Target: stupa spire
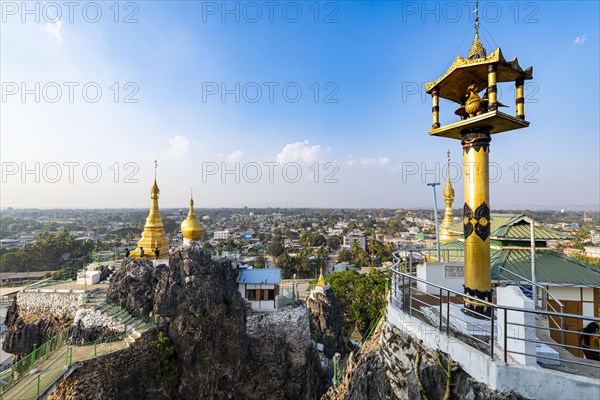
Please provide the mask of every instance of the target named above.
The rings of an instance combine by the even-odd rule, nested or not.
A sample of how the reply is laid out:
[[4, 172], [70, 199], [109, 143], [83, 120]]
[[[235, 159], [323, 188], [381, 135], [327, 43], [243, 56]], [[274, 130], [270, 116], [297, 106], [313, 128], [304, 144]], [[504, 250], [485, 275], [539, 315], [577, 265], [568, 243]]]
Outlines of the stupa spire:
[[450, 173], [450, 150], [448, 150], [447, 155], [447, 176], [446, 183], [443, 190], [443, 195], [444, 201], [446, 206], [443, 220], [441, 224], [440, 235], [440, 242], [445, 243], [449, 242], [457, 238], [458, 234], [453, 233], [448, 230], [453, 223], [453, 219], [454, 219], [452, 207], [455, 196], [455, 192], [451, 182]]
[[157, 182], [157, 168], [158, 164], [156, 160], [154, 162], [154, 182], [151, 188], [151, 204], [149, 213], [147, 217], [141, 239], [138, 242], [138, 247], [130, 254], [134, 257], [141, 257], [141, 250], [143, 247], [144, 253], [144, 258], [153, 259], [156, 257], [156, 250], [158, 249], [160, 259], [168, 256], [169, 243], [167, 239], [159, 209], [158, 201], [160, 192]]
[[323, 274], [323, 269], [321, 265], [320, 269], [320, 273], [319, 278], [317, 284], [317, 286], [321, 287], [325, 287], [326, 286], [326, 282], [325, 282]]
[[478, 5], [478, 0], [476, 0], [475, 11], [474, 9], [475, 17], [475, 37], [468, 54], [468, 59], [470, 60], [480, 58], [486, 58], [486, 51], [481, 42], [479, 36], [479, 28]]

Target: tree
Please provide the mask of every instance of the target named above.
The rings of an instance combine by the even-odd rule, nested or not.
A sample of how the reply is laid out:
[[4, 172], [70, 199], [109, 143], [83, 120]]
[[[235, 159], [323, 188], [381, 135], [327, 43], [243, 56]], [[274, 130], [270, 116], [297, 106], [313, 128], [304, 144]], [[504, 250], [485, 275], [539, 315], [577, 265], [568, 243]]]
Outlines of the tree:
[[280, 235], [275, 235], [271, 241], [270, 242], [268, 248], [269, 255], [270, 255], [274, 257], [278, 257], [285, 252], [285, 248], [281, 240], [281, 239]]
[[266, 260], [265, 261], [265, 256], [261, 253], [259, 254], [258, 254], [255, 260], [254, 265], [255, 268], [265, 268]]
[[335, 235], [330, 235], [327, 239], [327, 246], [332, 249], [335, 250], [341, 245], [341, 240], [339, 236]]
[[341, 263], [342, 262], [350, 262], [352, 259], [353, 258], [352, 251], [349, 249], [343, 248], [345, 249], [340, 250], [337, 255], [337, 261]]

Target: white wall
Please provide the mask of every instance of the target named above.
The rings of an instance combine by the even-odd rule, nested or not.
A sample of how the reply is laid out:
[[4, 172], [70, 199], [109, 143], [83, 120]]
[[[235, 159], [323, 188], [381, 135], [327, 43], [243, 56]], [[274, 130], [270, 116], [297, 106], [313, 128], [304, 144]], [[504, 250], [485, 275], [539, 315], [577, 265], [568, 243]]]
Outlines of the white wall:
[[[463, 291], [464, 276], [451, 277], [446, 275], [464, 268], [463, 263], [444, 263], [426, 262], [417, 265], [417, 277], [427, 281], [462, 293]], [[439, 294], [439, 289], [421, 282], [417, 282], [417, 286], [418, 290], [432, 294]]]

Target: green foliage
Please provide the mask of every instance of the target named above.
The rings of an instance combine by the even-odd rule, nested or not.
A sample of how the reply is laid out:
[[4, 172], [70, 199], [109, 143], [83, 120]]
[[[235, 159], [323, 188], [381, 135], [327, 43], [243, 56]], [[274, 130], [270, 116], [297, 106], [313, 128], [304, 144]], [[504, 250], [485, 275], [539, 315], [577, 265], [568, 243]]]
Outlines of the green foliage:
[[276, 257], [278, 257], [284, 253], [285, 252], [285, 248], [281, 239], [280, 235], [276, 234], [271, 241], [268, 246], [268, 251], [269, 255]]
[[352, 260], [352, 251], [349, 249], [344, 248], [339, 251], [337, 255], [337, 261], [341, 263], [342, 262], [348, 262]]
[[90, 261], [92, 252], [97, 248], [97, 242], [90, 240], [75, 240], [75, 236], [71, 235], [67, 230], [63, 230], [55, 235], [48, 232], [43, 232], [38, 235], [35, 242], [27, 244], [17, 250], [7, 252], [0, 257], [0, 264], [2, 271], [8, 272], [29, 271], [39, 271], [63, 268], [72, 264], [78, 260], [79, 268], [84, 263]]
[[162, 382], [171, 382], [178, 378], [177, 356], [176, 349], [169, 337], [165, 335], [161, 330], [157, 336], [156, 340], [154, 341], [153, 346], [157, 360], [155, 367], [155, 378]]
[[600, 268], [600, 258], [592, 257], [587, 256], [579, 254], [574, 254], [573, 257], [579, 260], [588, 264], [593, 265]]
[[265, 256], [261, 253], [259, 254], [258, 254], [255, 260], [254, 265], [255, 268], [265, 268], [266, 263]]
[[368, 329], [377, 318], [380, 312], [386, 305], [385, 291], [386, 283], [389, 279], [389, 271], [382, 271], [374, 270], [367, 274], [361, 274], [355, 271], [340, 272], [329, 275], [326, 279], [341, 305], [344, 315], [344, 324], [347, 329], [356, 321], [362, 335], [366, 334]]

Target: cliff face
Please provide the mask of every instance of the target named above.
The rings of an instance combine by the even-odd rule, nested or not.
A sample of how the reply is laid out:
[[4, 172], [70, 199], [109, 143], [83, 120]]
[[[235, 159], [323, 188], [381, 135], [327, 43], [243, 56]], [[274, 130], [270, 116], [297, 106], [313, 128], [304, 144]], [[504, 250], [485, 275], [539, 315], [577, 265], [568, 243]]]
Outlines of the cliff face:
[[37, 346], [41, 345], [63, 329], [71, 325], [76, 313], [83, 301], [83, 295], [67, 293], [45, 293], [28, 292], [19, 293], [8, 309], [6, 321], [7, 335], [3, 344], [3, 350], [21, 357], [27, 355]]
[[309, 312], [310, 330], [316, 337], [318, 343], [324, 344], [324, 355], [328, 358], [332, 358], [336, 352], [344, 356], [345, 350], [342, 334], [342, 310], [332, 290], [328, 287], [322, 289], [318, 288], [314, 289], [308, 297], [306, 302]]
[[156, 286], [158, 282], [158, 276], [152, 265], [152, 262], [147, 259], [143, 259], [125, 258], [122, 264], [122, 267], [115, 272], [111, 278], [111, 283], [107, 292], [107, 297], [111, 300], [125, 307], [134, 317], [145, 317], [149, 315], [153, 308], [154, 294]]
[[[507, 400], [525, 400], [522, 396], [512, 392], [498, 392], [475, 380], [465, 372], [447, 354], [437, 353], [431, 349], [424, 347], [410, 336], [384, 321], [378, 328], [375, 335], [364, 345], [360, 359], [356, 362], [351, 356], [340, 387], [336, 392], [331, 387], [321, 400], [400, 399], [404, 400], [425, 398], [436, 399]], [[452, 371], [449, 379], [448, 374], [449, 367]]]
[[250, 340], [248, 365], [249, 369], [244, 384], [245, 393], [248, 398], [259, 399], [274, 399], [309, 400], [318, 399], [325, 390], [329, 380], [321, 369], [319, 355], [315, 347], [311, 342], [307, 309], [301, 304], [294, 307], [290, 307], [273, 314], [257, 315], [249, 317], [247, 326]]
[[178, 251], [170, 258], [170, 265], [157, 270], [157, 283], [154, 298], [154, 310], [157, 316], [157, 324], [159, 329], [165, 332], [174, 344], [178, 355], [178, 365], [181, 372], [179, 394], [184, 398], [234, 398], [243, 372], [244, 361], [247, 357], [248, 341], [246, 333], [244, 303], [238, 291], [236, 281], [238, 272], [227, 262], [213, 262], [209, 254], [196, 247], [191, 247]]

